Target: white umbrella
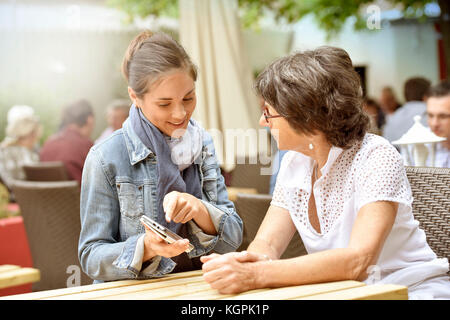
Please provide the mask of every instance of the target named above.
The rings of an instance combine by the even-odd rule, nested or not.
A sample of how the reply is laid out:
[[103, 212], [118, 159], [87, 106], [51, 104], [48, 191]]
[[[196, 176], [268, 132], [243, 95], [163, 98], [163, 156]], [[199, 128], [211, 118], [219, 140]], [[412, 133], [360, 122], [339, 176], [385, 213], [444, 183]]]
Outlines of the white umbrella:
[[256, 141], [250, 142], [247, 148], [239, 148], [236, 144], [237, 136], [257, 137], [258, 122], [261, 112], [258, 105], [258, 101], [252, 89], [252, 75], [243, 41], [238, 14], [237, 0], [180, 0], [179, 4], [180, 12], [180, 41], [199, 69], [199, 75], [196, 88], [198, 102], [194, 116], [214, 137], [218, 159], [223, 161], [222, 165], [227, 172], [234, 168], [234, 157], [248, 156], [252, 157], [256, 156]]

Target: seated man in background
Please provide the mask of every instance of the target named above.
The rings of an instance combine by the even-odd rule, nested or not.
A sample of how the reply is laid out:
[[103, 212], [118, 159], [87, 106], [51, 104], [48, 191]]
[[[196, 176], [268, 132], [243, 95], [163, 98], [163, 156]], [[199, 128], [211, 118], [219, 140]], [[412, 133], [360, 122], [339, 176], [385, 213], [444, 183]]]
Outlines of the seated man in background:
[[35, 149], [38, 141], [41, 135], [42, 129], [39, 118], [34, 114], [34, 110], [28, 106], [13, 106], [8, 112], [7, 118], [6, 137], [2, 142], [0, 148], [0, 175], [3, 182], [10, 190], [11, 180], [26, 180], [25, 173], [22, 167], [25, 164], [39, 161], [39, 156]]
[[[447, 140], [437, 143], [435, 153], [435, 161], [434, 166], [439, 167], [445, 167], [450, 168], [450, 81], [442, 81], [442, 82], [432, 87], [431, 88], [428, 95], [427, 106], [427, 119], [428, 125], [433, 132], [438, 136], [446, 138]], [[427, 159], [427, 165], [432, 165], [428, 163], [431, 159]]]
[[[426, 104], [426, 118], [428, 126], [434, 134], [440, 137], [446, 138], [447, 140], [433, 144], [425, 144], [428, 150], [428, 154], [425, 165], [429, 167], [441, 167], [450, 168], [450, 81], [443, 81], [431, 87], [427, 93], [428, 97]], [[414, 166], [416, 165], [412, 145], [408, 145], [406, 148], [402, 148], [401, 151], [405, 164]], [[432, 155], [434, 151], [434, 162]]]
[[[423, 116], [426, 110], [426, 106], [425, 102], [427, 97], [427, 92], [431, 84], [429, 80], [419, 77], [411, 78], [406, 81], [404, 85], [404, 94], [406, 102], [403, 106], [398, 109], [390, 116], [386, 119], [386, 123], [383, 129], [383, 136], [391, 143], [404, 135], [411, 127], [414, 123], [414, 116], [418, 115]], [[422, 117], [422, 123], [426, 126], [426, 121]]]
[[107, 119], [108, 127], [104, 130], [100, 136], [95, 142], [96, 144], [103, 140], [110, 135], [115, 131], [121, 128], [123, 123], [128, 117], [131, 104], [130, 100], [122, 99], [117, 99], [110, 104], [107, 109]]
[[86, 157], [93, 143], [90, 137], [93, 131], [95, 120], [92, 105], [87, 101], [82, 99], [74, 102], [66, 106], [62, 113], [62, 118], [59, 132], [50, 137], [45, 143], [41, 150], [40, 157], [41, 161], [62, 161], [65, 165], [68, 175], [71, 180], [77, 180], [80, 184], [84, 164]]

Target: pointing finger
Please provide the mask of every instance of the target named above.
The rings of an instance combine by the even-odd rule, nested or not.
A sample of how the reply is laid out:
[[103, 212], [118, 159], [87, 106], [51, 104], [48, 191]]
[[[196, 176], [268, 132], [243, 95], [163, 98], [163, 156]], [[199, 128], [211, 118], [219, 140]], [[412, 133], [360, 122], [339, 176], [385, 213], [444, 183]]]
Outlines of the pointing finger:
[[164, 197], [163, 204], [163, 209], [165, 212], [166, 213], [165, 218], [167, 222], [170, 222], [172, 220], [176, 206], [178, 197], [176, 192], [171, 192]]

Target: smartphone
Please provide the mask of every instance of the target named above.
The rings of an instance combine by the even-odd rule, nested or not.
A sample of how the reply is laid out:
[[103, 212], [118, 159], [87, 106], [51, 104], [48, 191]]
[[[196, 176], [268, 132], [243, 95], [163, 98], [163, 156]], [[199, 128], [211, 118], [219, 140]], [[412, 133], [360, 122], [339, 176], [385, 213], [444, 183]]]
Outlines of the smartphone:
[[[178, 235], [167, 228], [161, 225], [152, 219], [146, 216], [141, 216], [140, 221], [143, 225], [147, 227], [164, 240], [168, 243], [173, 243], [178, 240], [182, 240], [183, 238]], [[194, 246], [190, 243], [188, 249], [187, 248], [185, 252], [189, 252], [193, 250]]]

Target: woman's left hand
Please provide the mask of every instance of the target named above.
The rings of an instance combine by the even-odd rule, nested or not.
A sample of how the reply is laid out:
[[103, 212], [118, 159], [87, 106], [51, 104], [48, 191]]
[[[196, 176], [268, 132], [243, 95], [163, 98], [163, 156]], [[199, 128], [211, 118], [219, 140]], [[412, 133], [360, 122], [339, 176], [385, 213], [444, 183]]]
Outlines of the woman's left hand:
[[259, 273], [254, 262], [268, 259], [265, 256], [250, 252], [242, 251], [244, 252], [233, 252], [222, 255], [214, 254], [200, 258], [203, 263], [202, 269], [204, 273], [203, 277], [205, 281], [209, 283], [213, 289], [217, 289], [222, 294], [234, 294], [258, 288], [258, 279]]

